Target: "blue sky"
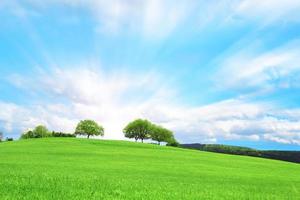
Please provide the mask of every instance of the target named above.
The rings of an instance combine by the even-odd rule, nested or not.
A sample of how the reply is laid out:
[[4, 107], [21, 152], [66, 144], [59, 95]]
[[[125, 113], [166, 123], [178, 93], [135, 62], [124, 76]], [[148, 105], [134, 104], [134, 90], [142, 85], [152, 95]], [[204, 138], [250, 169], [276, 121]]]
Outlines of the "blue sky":
[[42, 123], [52, 130], [73, 132], [77, 122], [82, 119], [89, 118], [94, 119], [104, 126], [106, 131], [105, 139], [123, 139], [122, 129], [128, 121], [138, 118], [145, 118], [172, 129], [180, 142], [220, 143], [249, 146], [264, 149], [300, 149], [300, 2], [296, 0], [264, 0], [223, 0], [213, 1], [189, 0], [177, 2], [169, 0], [150, 0], [140, 1], [114, 0], [110, 1], [96, 0], [85, 1], [81, 0], [1, 0], [0, 8], [0, 128], [7, 136], [18, 137], [22, 132]]

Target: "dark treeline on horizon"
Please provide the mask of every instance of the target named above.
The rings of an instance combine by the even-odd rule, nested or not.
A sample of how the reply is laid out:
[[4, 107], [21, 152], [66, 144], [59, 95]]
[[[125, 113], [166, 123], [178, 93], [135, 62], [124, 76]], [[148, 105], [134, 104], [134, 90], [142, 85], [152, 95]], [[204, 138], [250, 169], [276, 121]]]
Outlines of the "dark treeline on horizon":
[[268, 150], [259, 150], [246, 147], [234, 146], [218, 144], [207, 144], [193, 143], [191, 144], [180, 144], [180, 147], [184, 148], [193, 149], [212, 152], [229, 154], [236, 155], [241, 155], [257, 157], [273, 159], [278, 160], [288, 161], [289, 162], [300, 163], [300, 151], [290, 151]]

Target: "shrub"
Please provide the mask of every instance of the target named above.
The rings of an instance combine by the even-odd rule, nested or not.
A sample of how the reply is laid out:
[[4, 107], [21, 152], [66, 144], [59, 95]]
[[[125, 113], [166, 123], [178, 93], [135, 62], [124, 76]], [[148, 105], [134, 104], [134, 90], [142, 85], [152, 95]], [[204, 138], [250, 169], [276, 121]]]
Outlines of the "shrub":
[[179, 147], [180, 145], [173, 137], [173, 140], [169, 141], [166, 145], [168, 146]]
[[76, 137], [76, 135], [68, 133], [59, 132], [55, 132], [53, 131], [51, 135], [53, 137]]

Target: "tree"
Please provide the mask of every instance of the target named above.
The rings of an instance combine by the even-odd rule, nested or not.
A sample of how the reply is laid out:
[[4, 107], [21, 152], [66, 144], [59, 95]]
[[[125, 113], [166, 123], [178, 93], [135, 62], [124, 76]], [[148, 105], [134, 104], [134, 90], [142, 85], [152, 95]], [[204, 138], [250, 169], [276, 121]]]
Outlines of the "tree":
[[32, 130], [30, 130], [26, 132], [21, 135], [21, 139], [37, 138], [50, 137], [51, 135], [51, 134], [47, 128], [47, 127], [43, 125], [39, 125], [37, 126]]
[[179, 141], [178, 143], [174, 137], [172, 138], [168, 141], [166, 145], [168, 146], [179, 147], [180, 146]]
[[160, 142], [168, 142], [174, 139], [173, 132], [161, 126], [156, 125], [152, 125], [151, 132], [151, 139], [157, 141], [160, 146]]
[[30, 131], [25, 132], [21, 135], [20, 139], [27, 139], [32, 138], [36, 138], [33, 132], [34, 131], [28, 130]]
[[3, 139], [3, 134], [4, 133], [0, 132], [0, 143]]
[[33, 130], [33, 134], [38, 138], [49, 137], [51, 134], [48, 130], [46, 126], [40, 125], [34, 128], [36, 129]]
[[152, 125], [148, 120], [138, 119], [129, 123], [123, 130], [125, 137], [130, 138], [134, 138], [136, 142], [140, 138], [143, 143], [144, 139], [148, 139], [150, 136]]
[[75, 134], [80, 135], [87, 135], [87, 139], [88, 138], [92, 135], [92, 136], [94, 135], [98, 136], [97, 135], [103, 136], [104, 134], [104, 128], [96, 123], [95, 121], [91, 120], [82, 120], [84, 121], [80, 121], [77, 126], [75, 132]]

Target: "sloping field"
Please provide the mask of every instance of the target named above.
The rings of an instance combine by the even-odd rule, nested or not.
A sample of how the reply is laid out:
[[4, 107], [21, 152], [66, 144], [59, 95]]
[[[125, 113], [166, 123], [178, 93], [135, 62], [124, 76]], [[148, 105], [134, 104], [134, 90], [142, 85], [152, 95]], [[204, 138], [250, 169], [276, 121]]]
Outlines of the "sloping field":
[[165, 199], [186, 199], [190, 200], [195, 199], [236, 199], [240, 200], [245, 199], [300, 199], [300, 165], [292, 163], [266, 159], [213, 153], [191, 150], [130, 142], [79, 139], [73, 138], [49, 138], [45, 139], [34, 139], [0, 143], [0, 199], [56, 199], [66, 199], [70, 200], [79, 199]]

